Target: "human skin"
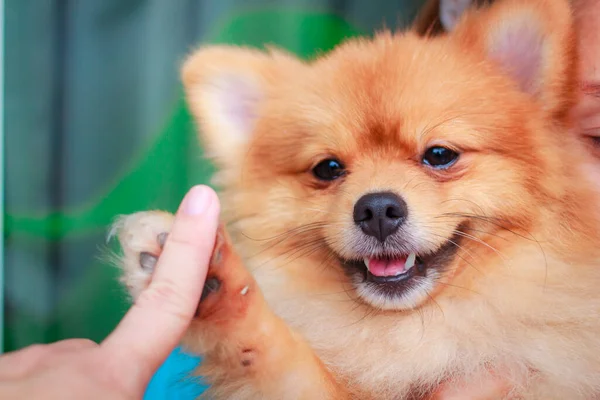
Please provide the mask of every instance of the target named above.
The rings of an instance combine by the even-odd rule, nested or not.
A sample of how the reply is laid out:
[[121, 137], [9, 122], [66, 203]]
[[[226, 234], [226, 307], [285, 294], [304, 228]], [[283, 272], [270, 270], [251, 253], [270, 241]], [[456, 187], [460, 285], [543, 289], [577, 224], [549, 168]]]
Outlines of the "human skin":
[[214, 190], [199, 185], [190, 190], [178, 212], [171, 232], [167, 240], [151, 284], [140, 296], [118, 326], [106, 340], [99, 344], [85, 339], [71, 339], [47, 345], [35, 345], [0, 357], [0, 398], [7, 399], [108, 399], [124, 399], [141, 398], [151, 377], [181, 339], [194, 315], [200, 298], [215, 240], [219, 210], [219, 202]]

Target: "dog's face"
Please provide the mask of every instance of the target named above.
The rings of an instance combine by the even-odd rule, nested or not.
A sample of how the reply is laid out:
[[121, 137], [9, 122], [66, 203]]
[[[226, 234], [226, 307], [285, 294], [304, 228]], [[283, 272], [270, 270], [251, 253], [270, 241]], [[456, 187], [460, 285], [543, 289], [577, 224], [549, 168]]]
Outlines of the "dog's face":
[[[349, 41], [324, 57], [307, 64], [280, 52], [264, 53], [247, 49], [218, 47], [201, 50], [187, 61], [183, 75], [190, 106], [198, 119], [207, 151], [221, 170], [221, 183], [238, 197], [229, 220], [251, 220], [254, 234], [288, 258], [318, 258], [324, 266], [342, 270], [362, 301], [381, 309], [414, 309], [433, 296], [441, 295], [458, 275], [472, 274], [468, 281], [476, 280], [483, 253], [495, 254], [485, 240], [504, 230], [520, 230], [535, 222], [536, 204], [559, 189], [548, 185], [558, 164], [560, 137], [553, 129], [571, 103], [570, 20], [566, 4], [556, 1], [531, 1], [525, 2], [509, 1], [466, 17], [450, 37], [423, 40], [411, 34], [401, 35], [381, 34], [372, 40]], [[308, 280], [322, 264], [307, 263], [302, 273]]]

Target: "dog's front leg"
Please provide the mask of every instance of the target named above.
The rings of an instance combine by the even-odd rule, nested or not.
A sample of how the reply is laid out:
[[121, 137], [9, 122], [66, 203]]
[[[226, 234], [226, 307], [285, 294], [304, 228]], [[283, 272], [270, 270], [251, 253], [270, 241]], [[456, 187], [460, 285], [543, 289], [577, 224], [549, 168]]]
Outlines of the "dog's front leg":
[[[183, 341], [184, 348], [203, 356], [203, 362], [196, 372], [210, 387], [205, 397], [216, 399], [343, 399], [349, 397], [343, 386], [339, 384], [303, 338], [292, 330], [271, 311], [254, 279], [244, 266], [241, 259], [233, 249], [224, 228], [220, 228], [203, 292], [196, 315]], [[137, 213], [122, 219], [117, 225], [117, 234], [123, 250], [121, 261], [123, 272], [122, 280], [134, 298], [149, 284], [155, 266], [173, 221], [172, 214], [154, 211]]]

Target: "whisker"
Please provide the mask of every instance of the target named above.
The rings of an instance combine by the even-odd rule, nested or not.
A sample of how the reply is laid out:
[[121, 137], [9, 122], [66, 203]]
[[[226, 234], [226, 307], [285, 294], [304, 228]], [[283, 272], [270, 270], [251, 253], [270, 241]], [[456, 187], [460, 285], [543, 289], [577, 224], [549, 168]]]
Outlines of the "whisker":
[[242, 232], [240, 233], [249, 240], [258, 241], [268, 241], [280, 238], [287, 235], [294, 233], [301, 232], [305, 230], [316, 229], [326, 226], [328, 222], [322, 221], [318, 221], [316, 222], [310, 223], [292, 228], [284, 232], [271, 237], [263, 238], [253, 238]]
[[458, 235], [459, 236], [469, 239], [477, 243], [479, 243], [492, 250], [506, 262], [507, 260], [506, 256], [494, 247], [482, 240], [472, 235], [463, 232], [458, 230], [454, 230], [454, 233]]
[[436, 278], [436, 283], [446, 286], [463, 290], [479, 295], [483, 295], [481, 293], [471, 289], [456, 285], [451, 284], [446, 282], [443, 282], [437, 279]]
[[[450, 243], [459, 249], [464, 251], [474, 260], [476, 259], [475, 258], [468, 248], [467, 249], [459, 244], [451, 240], [448, 240], [449, 242]], [[460, 254], [456, 253], [455, 255], [462, 260], [476, 271], [481, 274], [482, 272], [469, 261]], [[435, 235], [442, 238], [444, 238], [444, 237], [440, 235]], [[429, 242], [433, 244], [433, 243], [434, 242], [430, 241]]]

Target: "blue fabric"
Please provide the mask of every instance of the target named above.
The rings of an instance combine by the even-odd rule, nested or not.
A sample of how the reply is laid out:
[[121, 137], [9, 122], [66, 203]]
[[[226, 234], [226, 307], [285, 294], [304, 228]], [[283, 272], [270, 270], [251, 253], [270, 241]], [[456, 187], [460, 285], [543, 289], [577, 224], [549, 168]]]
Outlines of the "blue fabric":
[[197, 366], [201, 361], [199, 357], [192, 356], [183, 352], [180, 348], [176, 348], [156, 373], [150, 382], [144, 396], [144, 400], [191, 400], [195, 399], [206, 390], [206, 385], [202, 383], [198, 377], [192, 377], [190, 374]]

